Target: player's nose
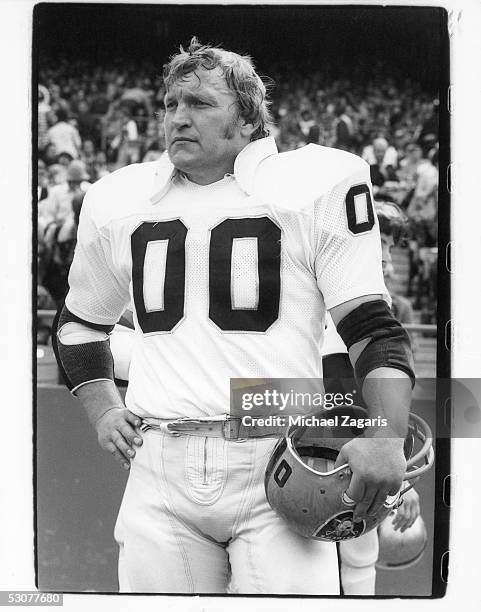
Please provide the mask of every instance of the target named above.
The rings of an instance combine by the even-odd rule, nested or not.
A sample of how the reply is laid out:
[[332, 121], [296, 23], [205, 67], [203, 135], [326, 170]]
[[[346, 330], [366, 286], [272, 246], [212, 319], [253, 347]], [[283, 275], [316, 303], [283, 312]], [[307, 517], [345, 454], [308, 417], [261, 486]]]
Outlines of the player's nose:
[[180, 101], [177, 106], [175, 113], [172, 119], [172, 126], [177, 129], [182, 127], [191, 125], [191, 117], [187, 105]]

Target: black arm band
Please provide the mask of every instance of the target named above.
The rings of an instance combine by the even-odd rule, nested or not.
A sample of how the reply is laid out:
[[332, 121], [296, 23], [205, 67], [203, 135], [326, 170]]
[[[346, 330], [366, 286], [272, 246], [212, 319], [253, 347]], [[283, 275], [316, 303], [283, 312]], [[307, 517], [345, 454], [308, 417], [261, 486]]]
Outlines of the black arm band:
[[410, 377], [413, 385], [415, 379], [413, 359], [410, 340], [406, 331], [394, 317], [387, 303], [383, 300], [376, 300], [363, 303], [352, 311], [337, 324], [337, 330], [349, 350], [357, 342], [367, 341], [366, 345], [362, 350], [354, 364], [355, 374], [361, 385], [369, 372], [379, 367], [389, 367], [403, 371]]
[[75, 322], [98, 331], [108, 333], [113, 330], [113, 325], [109, 326], [94, 324], [77, 317], [64, 306], [62, 310], [58, 312], [53, 324], [52, 335], [52, 343], [55, 355], [66, 385], [71, 391], [88, 382], [101, 379], [114, 380], [114, 364], [108, 340], [71, 345], [62, 344], [58, 338], [58, 333], [65, 324]]

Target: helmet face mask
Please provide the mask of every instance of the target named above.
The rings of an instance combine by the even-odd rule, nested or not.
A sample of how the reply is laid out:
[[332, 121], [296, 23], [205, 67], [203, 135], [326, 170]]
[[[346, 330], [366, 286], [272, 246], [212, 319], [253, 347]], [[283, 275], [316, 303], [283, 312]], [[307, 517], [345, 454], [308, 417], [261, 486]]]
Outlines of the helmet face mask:
[[[389, 498], [377, 514], [357, 523], [353, 521], [354, 502], [344, 495], [350, 484], [351, 472], [347, 464], [334, 468], [334, 463], [341, 447], [347, 442], [363, 432], [360, 428], [339, 427], [335, 428], [294, 426], [288, 432], [287, 436], [279, 441], [274, 450], [267, 466], [265, 478], [265, 488], [268, 501], [277, 514], [286, 520], [294, 531], [305, 537], [325, 541], [339, 541], [355, 538], [377, 527], [399, 503], [399, 495]], [[412, 415], [404, 449], [408, 465], [406, 479], [416, 479], [432, 465], [433, 457], [429, 428], [417, 415]], [[324, 419], [347, 415], [358, 418], [367, 414], [362, 408], [351, 406], [324, 411], [317, 416]], [[413, 456], [416, 436], [423, 447]], [[412, 458], [417, 461], [424, 460], [425, 464], [421, 469], [413, 465]], [[346, 439], [346, 434], [352, 435]]]

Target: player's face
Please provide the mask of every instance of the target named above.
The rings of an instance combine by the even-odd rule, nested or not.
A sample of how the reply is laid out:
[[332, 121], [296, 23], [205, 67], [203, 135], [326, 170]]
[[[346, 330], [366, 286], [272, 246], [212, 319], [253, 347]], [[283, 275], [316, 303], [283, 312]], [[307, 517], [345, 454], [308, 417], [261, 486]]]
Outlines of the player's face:
[[391, 251], [394, 245], [394, 240], [392, 235], [388, 235], [381, 232], [382, 257], [382, 263], [383, 271], [384, 275], [392, 265], [392, 260]]
[[249, 141], [252, 126], [246, 125], [242, 119], [238, 117], [236, 101], [234, 95], [228, 88], [220, 69], [210, 70], [200, 69], [178, 81], [167, 91], [164, 102], [166, 110], [164, 122], [167, 149], [170, 158], [175, 167], [186, 173], [190, 180], [200, 184], [208, 184], [221, 179], [225, 174], [233, 171], [235, 158]]

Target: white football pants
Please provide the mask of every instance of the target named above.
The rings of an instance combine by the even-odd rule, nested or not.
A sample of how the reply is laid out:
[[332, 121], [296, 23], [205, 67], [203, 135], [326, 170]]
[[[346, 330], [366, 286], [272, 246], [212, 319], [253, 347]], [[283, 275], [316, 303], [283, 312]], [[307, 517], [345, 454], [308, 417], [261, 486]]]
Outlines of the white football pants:
[[115, 529], [115, 537], [119, 545], [119, 583], [121, 592], [197, 593], [308, 594], [340, 594], [336, 545], [307, 539], [291, 531], [285, 522], [276, 515], [267, 502], [264, 489], [265, 469], [276, 439], [253, 439], [235, 442], [213, 437], [174, 436], [150, 429], [142, 435], [144, 442], [133, 461]]
[[375, 595], [376, 570], [375, 564], [377, 560], [379, 551], [379, 544], [377, 530], [376, 528], [357, 538], [340, 542], [341, 578], [344, 594], [349, 595]]

